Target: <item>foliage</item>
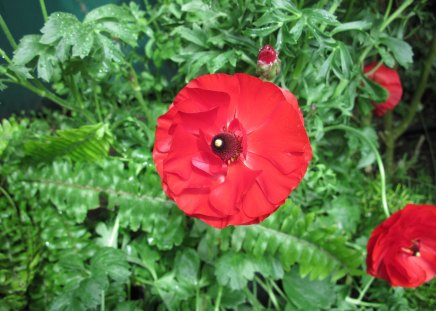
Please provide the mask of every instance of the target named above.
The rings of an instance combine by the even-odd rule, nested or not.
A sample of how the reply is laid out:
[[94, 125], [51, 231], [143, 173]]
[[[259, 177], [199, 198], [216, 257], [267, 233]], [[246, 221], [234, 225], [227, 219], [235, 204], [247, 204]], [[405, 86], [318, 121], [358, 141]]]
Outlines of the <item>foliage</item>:
[[[368, 142], [380, 151], [387, 150], [383, 160], [395, 164], [388, 170], [387, 201], [392, 212], [410, 202], [435, 204], [435, 189], [429, 169], [419, 161], [417, 152], [389, 159], [391, 128], [409, 126], [417, 110], [414, 94], [417, 89], [435, 22], [430, 13], [430, 3], [406, 1], [398, 5], [393, 2], [248, 0], [228, 1], [162, 1], [152, 4], [147, 1], [122, 5], [107, 4], [88, 12], [82, 22], [67, 12], [55, 12], [49, 15], [40, 33], [23, 36], [10, 57], [1, 50], [0, 90], [10, 84], [17, 84], [55, 103], [60, 108], [2, 120], [0, 126], [0, 310], [375, 310], [433, 310], [435, 305], [434, 281], [416, 290], [394, 289], [378, 279], [369, 287], [364, 263], [366, 242], [373, 228], [384, 219], [381, 198], [384, 194], [376, 164], [377, 158]], [[258, 49], [269, 43], [280, 53], [282, 74], [273, 82], [295, 93], [302, 111], [315, 155], [304, 180], [280, 209], [260, 224], [217, 230], [184, 215], [164, 194], [151, 155], [157, 116], [165, 112], [177, 91], [189, 80], [202, 74], [216, 72], [254, 74]], [[371, 120], [371, 101], [383, 101], [388, 95], [385, 89], [367, 78], [361, 70], [371, 60], [399, 70], [405, 89], [404, 99], [390, 121]], [[332, 130], [339, 125], [346, 125], [354, 131]], [[418, 100], [425, 109], [429, 99], [421, 96]], [[434, 80], [435, 69], [430, 67], [428, 76]]]

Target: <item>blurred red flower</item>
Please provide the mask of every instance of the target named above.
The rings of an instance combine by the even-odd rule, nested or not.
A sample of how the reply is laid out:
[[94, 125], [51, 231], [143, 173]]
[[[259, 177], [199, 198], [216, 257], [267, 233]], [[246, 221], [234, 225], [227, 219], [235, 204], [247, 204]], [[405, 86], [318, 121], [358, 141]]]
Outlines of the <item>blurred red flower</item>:
[[291, 192], [302, 180], [312, 156], [311, 146], [304, 127], [303, 118], [294, 95], [273, 84], [245, 74], [228, 75], [224, 74], [208, 74], [200, 77], [192, 81], [178, 93], [168, 112], [158, 119], [153, 156], [158, 172], [161, 177], [164, 191], [187, 215], [198, 218], [210, 225], [219, 228], [231, 225], [244, 225], [258, 223], [267, 217], [283, 204]]
[[387, 280], [392, 286], [396, 286], [412, 288], [419, 286], [435, 277], [436, 273], [436, 206], [407, 204], [405, 208], [395, 213], [377, 227], [372, 233], [367, 246], [367, 271], [370, 275]]
[[[402, 96], [403, 90], [400, 78], [398, 72], [393, 69], [389, 68], [382, 64], [376, 71], [368, 76], [368, 78], [379, 84], [388, 91], [389, 95], [387, 100], [382, 103], [372, 103], [375, 108], [373, 114], [380, 117], [384, 115], [387, 111], [392, 110], [400, 101]], [[370, 72], [378, 63], [371, 63], [364, 67], [364, 73]]]

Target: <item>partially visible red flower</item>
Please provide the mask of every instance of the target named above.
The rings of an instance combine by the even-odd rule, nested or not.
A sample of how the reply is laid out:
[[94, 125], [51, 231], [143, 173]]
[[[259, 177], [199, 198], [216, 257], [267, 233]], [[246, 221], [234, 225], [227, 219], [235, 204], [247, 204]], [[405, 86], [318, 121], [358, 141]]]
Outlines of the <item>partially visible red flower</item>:
[[164, 191], [187, 215], [198, 218], [212, 226], [222, 228], [231, 225], [244, 225], [258, 223], [267, 217], [283, 204], [291, 192], [302, 180], [312, 156], [311, 146], [304, 127], [303, 118], [294, 95], [273, 84], [245, 74], [228, 75], [224, 74], [208, 74], [195, 79], [179, 92], [168, 112], [159, 118], [153, 154], [158, 173], [161, 177]]
[[[376, 71], [367, 77], [379, 84], [386, 89], [389, 94], [388, 98], [385, 102], [381, 103], [372, 103], [375, 108], [373, 114], [380, 117], [384, 115], [387, 111], [392, 110], [400, 101], [402, 96], [403, 90], [400, 78], [398, 72], [393, 69], [389, 68], [382, 64]], [[378, 63], [372, 63], [364, 67], [364, 73], [370, 72]]]
[[377, 227], [372, 233], [367, 246], [367, 271], [370, 275], [387, 280], [392, 286], [396, 286], [412, 288], [417, 287], [430, 280], [436, 276], [436, 206], [407, 204], [405, 208], [395, 213]]
[[260, 77], [270, 80], [279, 75], [280, 71], [280, 61], [278, 57], [278, 53], [277, 53], [272, 46], [267, 44], [261, 48], [258, 54], [257, 63], [257, 72]]

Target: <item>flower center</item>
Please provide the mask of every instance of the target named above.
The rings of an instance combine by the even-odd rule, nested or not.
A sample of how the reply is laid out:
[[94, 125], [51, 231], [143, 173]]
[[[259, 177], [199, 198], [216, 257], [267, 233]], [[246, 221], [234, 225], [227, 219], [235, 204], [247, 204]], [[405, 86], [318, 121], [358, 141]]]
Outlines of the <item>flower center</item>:
[[242, 150], [241, 138], [240, 138], [233, 133], [227, 132], [223, 132], [214, 136], [211, 143], [211, 147], [213, 152], [217, 155], [225, 162], [228, 164], [237, 160]]
[[412, 245], [408, 248], [402, 248], [401, 250], [404, 252], [413, 256], [419, 257], [421, 256], [420, 252], [419, 241], [417, 240], [412, 240]]

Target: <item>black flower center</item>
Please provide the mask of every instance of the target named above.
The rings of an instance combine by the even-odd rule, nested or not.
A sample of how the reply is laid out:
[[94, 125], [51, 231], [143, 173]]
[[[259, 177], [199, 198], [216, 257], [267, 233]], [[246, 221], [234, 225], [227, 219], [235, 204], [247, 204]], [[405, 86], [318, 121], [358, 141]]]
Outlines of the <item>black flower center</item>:
[[417, 240], [412, 240], [412, 245], [410, 247], [406, 248], [402, 248], [402, 251], [413, 256], [420, 257], [421, 254], [420, 253], [419, 241]]
[[211, 143], [211, 147], [213, 152], [221, 158], [224, 162], [228, 163], [228, 164], [237, 160], [242, 150], [241, 139], [234, 134], [229, 132], [223, 132], [214, 136]]

